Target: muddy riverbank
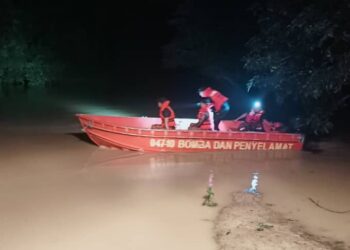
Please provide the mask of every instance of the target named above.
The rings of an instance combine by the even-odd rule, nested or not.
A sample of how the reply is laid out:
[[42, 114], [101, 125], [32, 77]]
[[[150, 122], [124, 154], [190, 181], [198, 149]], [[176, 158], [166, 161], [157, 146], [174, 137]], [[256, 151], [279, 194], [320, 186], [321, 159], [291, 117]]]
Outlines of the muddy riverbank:
[[314, 235], [306, 231], [300, 223], [293, 219], [285, 217], [281, 214], [274, 211], [270, 203], [263, 203], [263, 199], [262, 195], [254, 195], [242, 192], [237, 192], [232, 195], [232, 203], [221, 210], [215, 222], [215, 229], [216, 239], [220, 250], [247, 250], [252, 249], [269, 250], [280, 249], [297, 250], [301, 249], [306, 250], [314, 250], [349, 249], [343, 241], [336, 241], [329, 238]]

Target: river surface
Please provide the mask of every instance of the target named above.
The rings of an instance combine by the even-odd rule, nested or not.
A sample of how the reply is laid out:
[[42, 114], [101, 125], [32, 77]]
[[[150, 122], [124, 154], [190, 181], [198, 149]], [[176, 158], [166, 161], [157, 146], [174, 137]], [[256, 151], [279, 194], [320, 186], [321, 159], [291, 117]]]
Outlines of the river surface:
[[[232, 192], [242, 191], [249, 186], [252, 172], [259, 172], [260, 178], [259, 191], [263, 193], [264, 201], [287, 217], [298, 221], [311, 233], [332, 238], [350, 245], [350, 214], [336, 214], [321, 209], [309, 201], [309, 197], [326, 207], [335, 210], [350, 210], [350, 180], [349, 147], [345, 144], [327, 144], [324, 151], [319, 153], [299, 152], [250, 152], [173, 154], [169, 153], [149, 154], [115, 150], [99, 149], [78, 132], [76, 125], [66, 127], [65, 131], [57, 129], [47, 130], [36, 128], [12, 128], [8, 126], [2, 127], [0, 150], [0, 249], [9, 250], [74, 250], [120, 249], [185, 250], [212, 250], [217, 249], [213, 233], [213, 221], [221, 208], [230, 202]], [[210, 171], [214, 172], [215, 177], [214, 184], [215, 198], [220, 206], [213, 208], [201, 206], [202, 198], [206, 191], [207, 182]]]

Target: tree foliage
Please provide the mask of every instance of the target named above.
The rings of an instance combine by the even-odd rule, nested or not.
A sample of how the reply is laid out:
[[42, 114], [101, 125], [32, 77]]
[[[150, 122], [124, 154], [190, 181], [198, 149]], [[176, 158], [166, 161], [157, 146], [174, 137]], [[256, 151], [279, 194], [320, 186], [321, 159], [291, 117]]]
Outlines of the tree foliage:
[[52, 60], [52, 53], [45, 44], [45, 42], [40, 35], [39, 29], [33, 26], [30, 18], [24, 18], [24, 15], [18, 11], [14, 11], [10, 6], [5, 6], [8, 7], [1, 10], [2, 18], [0, 26], [0, 93], [7, 95], [16, 90], [21, 89], [26, 91], [31, 86], [42, 86], [48, 83], [54, 79], [58, 68], [58, 64]]
[[[242, 75], [240, 58], [244, 55], [242, 51], [244, 40], [248, 39], [249, 25], [244, 28], [240, 24], [245, 14], [245, 6], [232, 1], [186, 0], [179, 8], [172, 19], [170, 20], [170, 24], [175, 30], [175, 35], [172, 41], [164, 47], [164, 62], [165, 66], [173, 68], [178, 67], [190, 68], [203, 75], [220, 81], [225, 80], [231, 83], [239, 81]], [[243, 10], [236, 10], [240, 8]]]
[[349, 84], [350, 76], [350, 3], [345, 0], [338, 0], [330, 1], [324, 0], [306, 1], [300, 0], [298, 1], [269, 1], [264, 4], [256, 4], [253, 9], [258, 19], [260, 31], [248, 41], [247, 45], [249, 52], [244, 58], [244, 66], [253, 76], [248, 83], [248, 89], [255, 87], [274, 92], [279, 103], [298, 104], [301, 124], [307, 132], [320, 133], [327, 133], [332, 127], [331, 118], [335, 111], [344, 104], [348, 98], [344, 89]]

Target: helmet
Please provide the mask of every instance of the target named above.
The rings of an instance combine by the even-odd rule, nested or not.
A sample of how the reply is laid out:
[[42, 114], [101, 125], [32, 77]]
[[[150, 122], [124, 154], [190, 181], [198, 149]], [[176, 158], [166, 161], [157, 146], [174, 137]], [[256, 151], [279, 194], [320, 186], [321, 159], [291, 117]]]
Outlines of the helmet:
[[164, 97], [160, 97], [162, 98], [158, 98], [157, 101], [159, 103], [163, 103], [167, 101], [169, 101], [169, 99]]

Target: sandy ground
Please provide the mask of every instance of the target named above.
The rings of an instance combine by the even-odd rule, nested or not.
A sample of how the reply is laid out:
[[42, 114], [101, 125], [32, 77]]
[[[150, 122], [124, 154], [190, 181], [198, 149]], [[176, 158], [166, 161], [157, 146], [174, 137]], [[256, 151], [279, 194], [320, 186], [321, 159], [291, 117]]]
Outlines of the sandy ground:
[[347, 249], [345, 243], [341, 241], [334, 241], [325, 237], [313, 235], [305, 231], [301, 224], [276, 212], [268, 205], [263, 203], [262, 195], [254, 195], [242, 192], [235, 192], [233, 196], [232, 204], [222, 209], [216, 220], [215, 232], [217, 241], [221, 250], [231, 250], [235, 249], [244, 250], [256, 249], [267, 250], [279, 250], [281, 249], [296, 250], [302, 249], [307, 250]]
[[[268, 216], [273, 212], [280, 218], [287, 218], [307, 232], [318, 237], [325, 237], [332, 242], [339, 241], [338, 248], [350, 244], [350, 214], [336, 214], [325, 211], [317, 207], [308, 200], [308, 196], [333, 210], [350, 210], [349, 153], [342, 145], [336, 147], [330, 146], [324, 153], [248, 152], [191, 154], [144, 154], [100, 149], [86, 141], [81, 135], [72, 133], [76, 132], [73, 126], [62, 132], [45, 131], [40, 129], [30, 130], [2, 128], [0, 136], [0, 249], [9, 250], [47, 250], [148, 249], [157, 250], [188, 249], [213, 250], [218, 248], [215, 223], [225, 210], [230, 215], [228, 221], [235, 216], [244, 216], [249, 220], [250, 206], [257, 206], [267, 213], [262, 223], [272, 223]], [[257, 170], [260, 174], [260, 189], [264, 199], [246, 207], [242, 206], [239, 215], [231, 214], [235, 210], [232, 193], [240, 192], [249, 186], [251, 174]], [[206, 190], [208, 176], [211, 169], [215, 175], [214, 189], [219, 207], [211, 208], [201, 206], [202, 198]], [[259, 232], [258, 237], [278, 228], [275, 223], [274, 228]], [[220, 230], [226, 230], [223, 226]]]

